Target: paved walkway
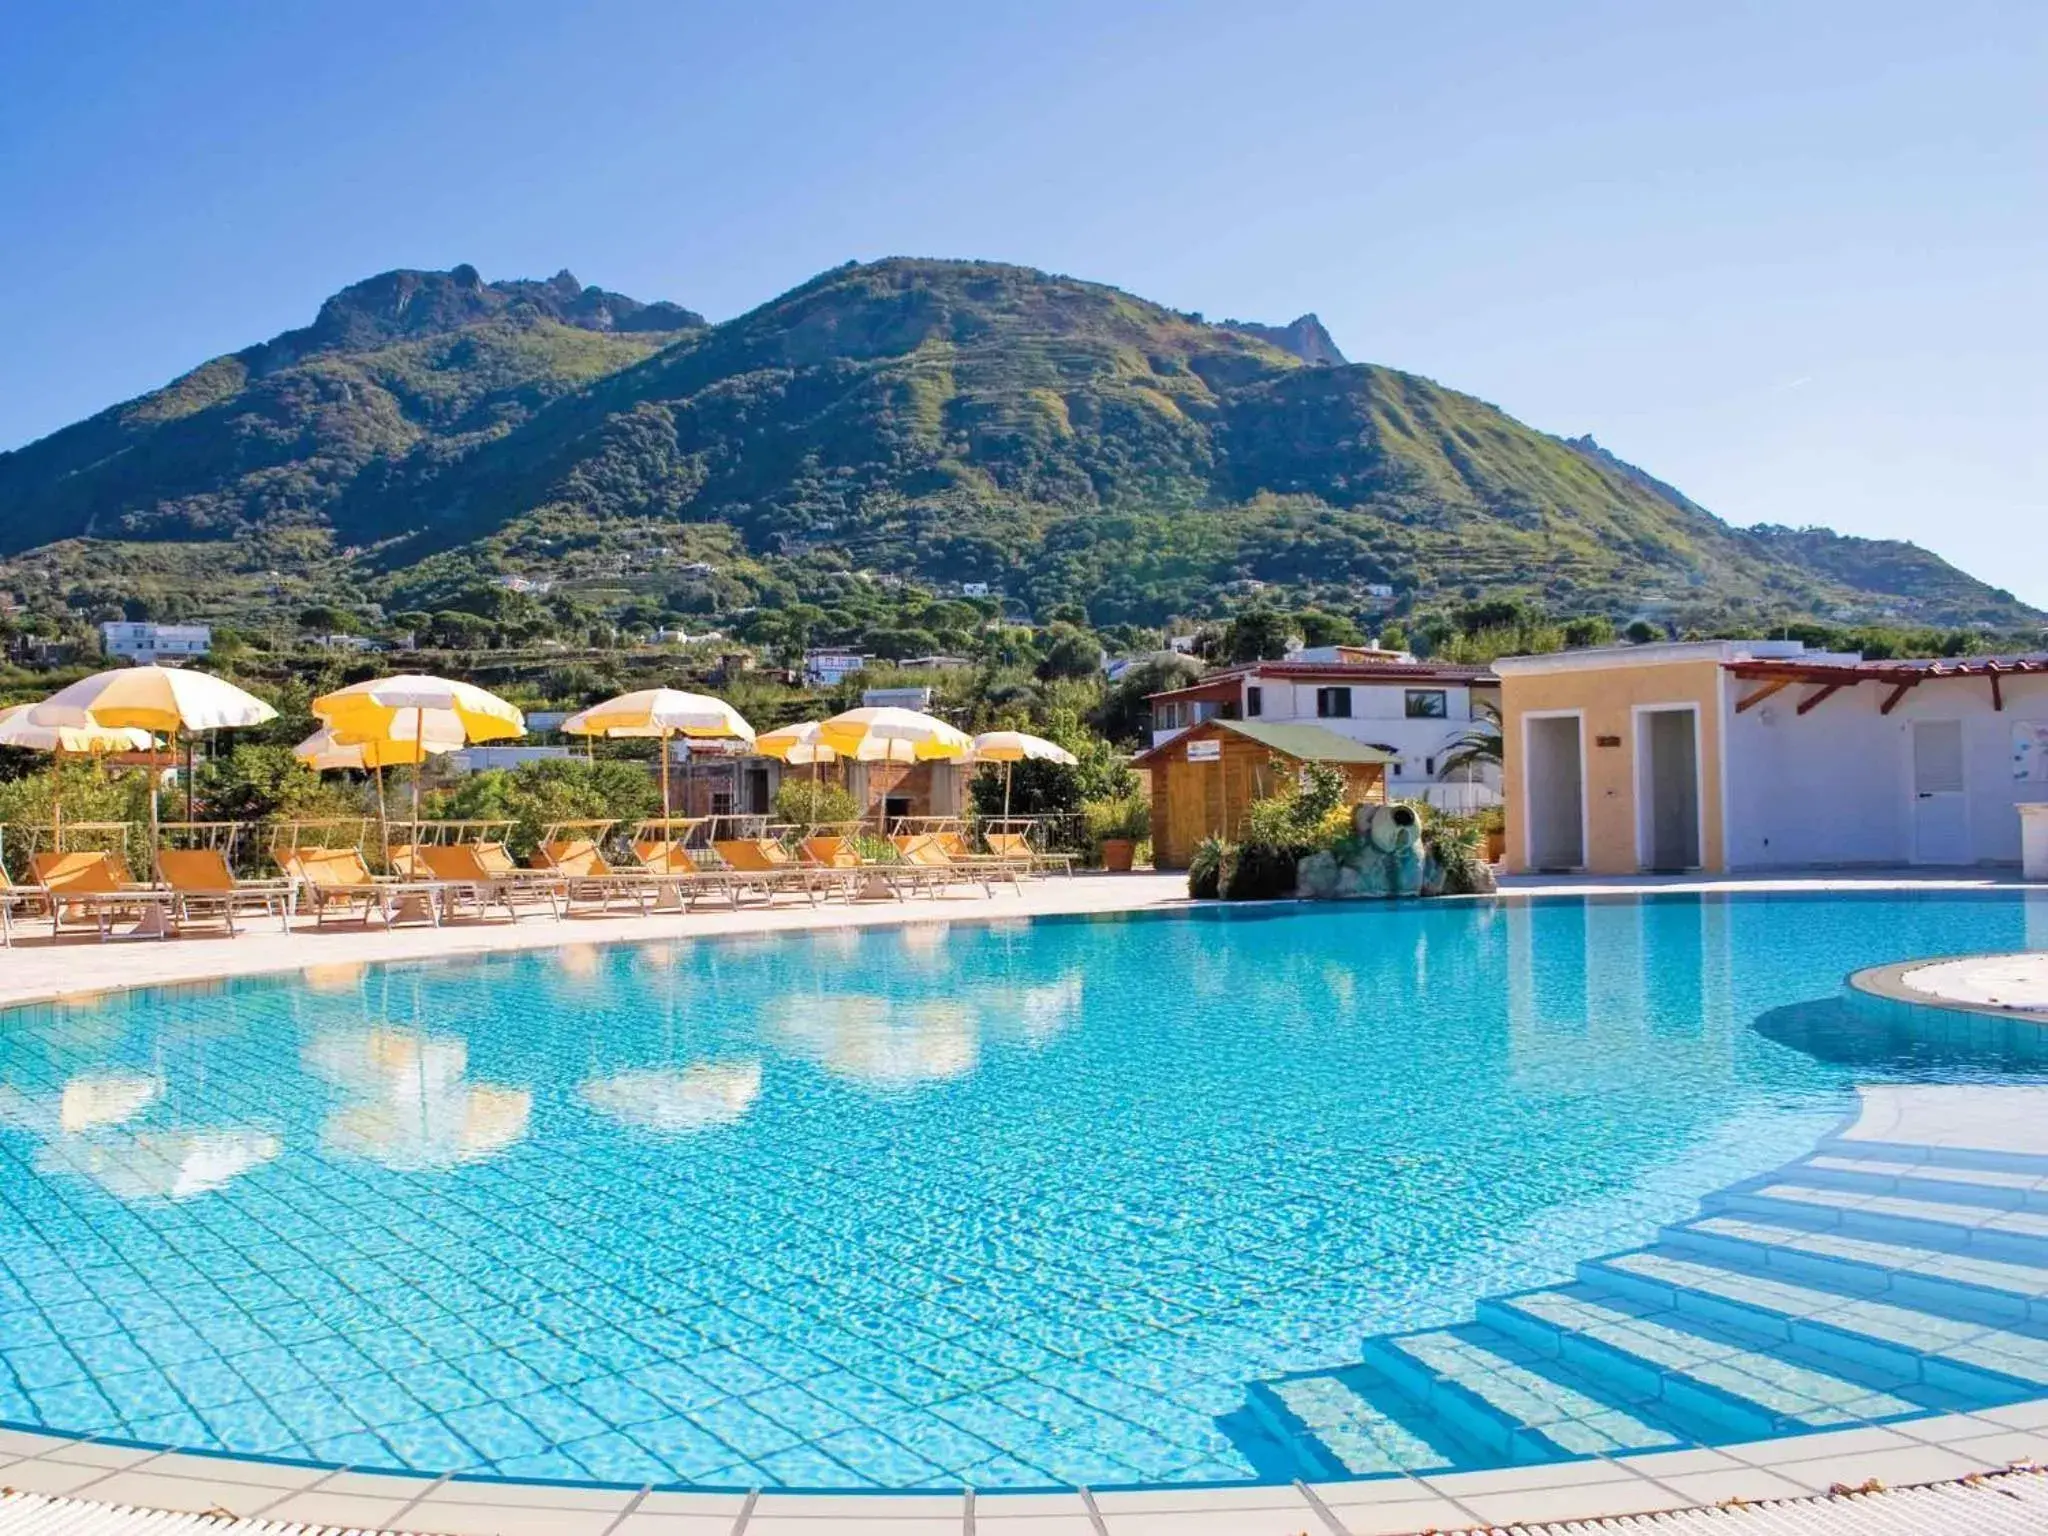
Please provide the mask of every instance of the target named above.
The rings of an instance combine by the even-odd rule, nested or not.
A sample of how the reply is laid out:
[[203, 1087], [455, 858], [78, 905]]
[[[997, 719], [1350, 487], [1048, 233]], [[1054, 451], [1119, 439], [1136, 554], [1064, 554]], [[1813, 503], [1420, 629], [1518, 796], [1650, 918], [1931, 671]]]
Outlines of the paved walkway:
[[2048, 1017], [2048, 952], [1971, 957], [1918, 967], [1903, 972], [1898, 979], [1901, 986], [1935, 1001], [1958, 1003]]
[[939, 922], [984, 922], [1059, 914], [1122, 912], [1185, 903], [1185, 875], [1145, 873], [1125, 875], [1082, 874], [1034, 879], [984, 896], [978, 886], [912, 900], [811, 904], [790, 898], [734, 910], [701, 904], [694, 912], [636, 915], [579, 912], [560, 921], [549, 915], [390, 929], [339, 920], [319, 929], [302, 917], [288, 934], [272, 919], [255, 919], [235, 938], [213, 929], [174, 939], [100, 942], [89, 932], [52, 941], [45, 923], [24, 923], [13, 949], [0, 950], [0, 1005], [109, 989], [345, 965], [597, 943], [626, 943], [738, 934]]

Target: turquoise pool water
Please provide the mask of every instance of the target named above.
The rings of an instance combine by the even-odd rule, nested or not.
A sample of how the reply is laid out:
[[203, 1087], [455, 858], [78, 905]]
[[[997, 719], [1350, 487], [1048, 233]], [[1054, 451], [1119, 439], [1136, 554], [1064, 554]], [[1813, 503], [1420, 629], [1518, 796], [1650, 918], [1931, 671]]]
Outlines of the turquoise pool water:
[[2028, 903], [2006, 895], [1529, 901], [976, 925], [598, 948], [153, 991], [4, 1015], [0, 1060], [0, 1419], [153, 1443], [357, 1465], [619, 1482], [808, 1487], [1028, 1486], [1254, 1479], [1261, 1467], [1231, 1429], [1251, 1382], [1352, 1360], [1366, 1334], [1462, 1320], [1481, 1295], [1566, 1278], [1577, 1259], [1641, 1242], [1713, 1189], [1794, 1159], [1851, 1111], [1857, 1081], [2009, 1069], [1876, 1053], [1826, 1011], [1850, 969], [1918, 955], [2025, 947]]

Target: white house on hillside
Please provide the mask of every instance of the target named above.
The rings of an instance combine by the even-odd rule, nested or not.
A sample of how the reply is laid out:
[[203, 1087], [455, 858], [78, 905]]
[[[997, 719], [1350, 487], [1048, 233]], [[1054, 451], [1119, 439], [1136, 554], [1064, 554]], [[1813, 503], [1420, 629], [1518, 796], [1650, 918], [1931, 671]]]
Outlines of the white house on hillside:
[[1498, 715], [1499, 682], [1487, 667], [1430, 663], [1397, 653], [1332, 647], [1325, 658], [1248, 663], [1218, 671], [1189, 686], [1150, 696], [1153, 746], [1161, 745], [1191, 726], [1215, 717], [1272, 723], [1311, 722], [1337, 734], [1394, 753], [1386, 781], [1389, 798], [1422, 800], [1460, 811], [1499, 803], [1499, 771], [1491, 764], [1452, 772], [1445, 759], [1473, 733], [1490, 731]]
[[169, 659], [201, 657], [210, 653], [211, 627], [200, 625], [176, 625], [140, 622], [105, 622], [100, 625], [104, 650], [107, 655], [148, 663]]

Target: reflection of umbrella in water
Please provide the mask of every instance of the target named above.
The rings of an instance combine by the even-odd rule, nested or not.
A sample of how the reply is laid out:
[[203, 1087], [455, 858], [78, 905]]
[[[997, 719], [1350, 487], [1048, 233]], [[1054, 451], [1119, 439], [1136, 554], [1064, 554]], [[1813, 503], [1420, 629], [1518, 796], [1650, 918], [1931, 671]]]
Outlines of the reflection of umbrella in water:
[[596, 976], [600, 969], [601, 959], [597, 945], [591, 944], [575, 944], [561, 947], [556, 953], [557, 966], [566, 975], [580, 979], [586, 979]]
[[466, 1082], [466, 1043], [458, 1037], [436, 1037], [377, 1029], [323, 1032], [308, 1043], [303, 1058], [314, 1072], [345, 1090], [352, 1100], [329, 1115], [321, 1134], [328, 1150], [373, 1161], [402, 1172], [446, 1168], [487, 1158], [524, 1137], [532, 1107], [529, 1091]]
[[760, 1093], [762, 1069], [758, 1061], [703, 1065], [680, 1069], [650, 1069], [630, 1070], [584, 1082], [578, 1095], [592, 1109], [628, 1126], [662, 1134], [681, 1134], [732, 1124], [742, 1119]]
[[1044, 1044], [1071, 1027], [1081, 1016], [1083, 1003], [1083, 976], [1077, 970], [1053, 983], [1025, 988], [1015, 995], [1014, 1012], [1019, 1025], [1018, 1033], [1026, 1043], [1035, 1046]]
[[0, 1087], [0, 1122], [49, 1139], [123, 1124], [155, 1101], [161, 1089], [157, 1079], [129, 1073], [82, 1073], [67, 1080], [55, 1100], [24, 1093], [11, 1087]]
[[301, 981], [307, 990], [322, 993], [342, 993], [356, 990], [367, 968], [364, 963], [342, 963], [336, 962], [307, 966], [301, 973]]
[[122, 1123], [139, 1113], [157, 1098], [160, 1085], [155, 1079], [132, 1074], [81, 1074], [67, 1081], [60, 1095], [58, 1120], [63, 1132], [74, 1133]]
[[900, 1088], [959, 1077], [972, 1071], [979, 1060], [978, 1027], [973, 1010], [956, 1000], [900, 1005], [879, 997], [844, 996], [815, 998], [784, 998], [770, 1009], [768, 1026], [790, 1049], [813, 1060], [830, 1073], [871, 1087]]
[[182, 1200], [219, 1189], [239, 1175], [278, 1156], [282, 1143], [276, 1135], [259, 1130], [148, 1131], [101, 1136], [67, 1137], [47, 1145], [36, 1154], [35, 1167], [42, 1175], [69, 1174], [88, 1178], [122, 1200], [168, 1199]]
[[322, 1144], [331, 1151], [376, 1162], [394, 1171], [409, 1172], [443, 1169], [485, 1159], [524, 1138], [531, 1112], [530, 1092], [483, 1085], [459, 1085], [448, 1092], [414, 1101], [353, 1104], [333, 1113], [322, 1128]]
[[896, 941], [905, 957], [926, 963], [940, 959], [944, 955], [951, 925], [944, 922], [907, 924], [898, 930]]

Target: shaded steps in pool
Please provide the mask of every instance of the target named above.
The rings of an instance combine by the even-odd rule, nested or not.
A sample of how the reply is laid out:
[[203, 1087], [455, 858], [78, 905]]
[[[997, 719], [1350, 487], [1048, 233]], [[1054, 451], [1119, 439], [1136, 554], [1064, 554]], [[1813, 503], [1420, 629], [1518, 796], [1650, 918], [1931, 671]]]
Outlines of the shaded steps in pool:
[[1654, 1245], [1585, 1262], [1572, 1282], [1481, 1301], [1469, 1324], [1368, 1338], [1355, 1364], [1255, 1383], [1225, 1429], [1264, 1476], [1324, 1478], [1483, 1468], [1760, 1439], [1957, 1411], [2048, 1395], [2048, 1158], [1833, 1140], [1797, 1163], [1706, 1197], [1697, 1218], [1662, 1229]]

